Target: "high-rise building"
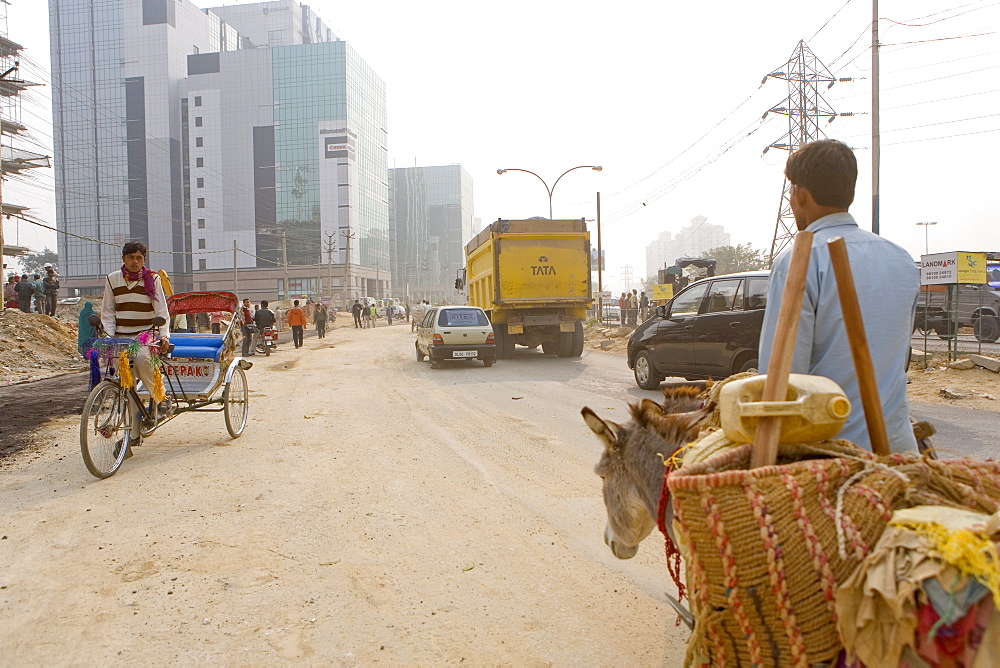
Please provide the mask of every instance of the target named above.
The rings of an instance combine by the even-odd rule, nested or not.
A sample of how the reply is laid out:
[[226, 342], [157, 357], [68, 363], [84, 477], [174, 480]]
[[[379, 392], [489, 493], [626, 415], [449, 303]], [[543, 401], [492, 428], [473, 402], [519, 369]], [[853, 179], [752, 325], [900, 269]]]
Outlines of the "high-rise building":
[[459, 165], [400, 168], [390, 169], [390, 227], [392, 243], [392, 270], [395, 295], [415, 300], [452, 303], [463, 296], [454, 287], [457, 271], [465, 266], [464, 247], [472, 238], [476, 221], [473, 214], [473, 190], [471, 176]]
[[388, 197], [385, 86], [348, 43], [341, 41], [305, 6], [286, 0], [201, 10], [186, 0], [94, 0], [85, 4], [64, 0], [50, 0], [52, 44], [58, 228], [77, 236], [60, 235], [60, 258], [67, 287], [90, 289], [100, 286], [104, 274], [120, 266], [120, 244], [132, 238], [148, 243], [151, 268], [169, 270], [177, 289], [233, 289], [237, 279], [240, 295], [270, 299], [331, 294], [337, 301], [384, 292], [388, 284]]
[[672, 239], [669, 231], [662, 232], [659, 237], [648, 245], [646, 251], [646, 277], [655, 277], [658, 269], [673, 265], [679, 257], [699, 257], [705, 252], [717, 247], [730, 245], [730, 234], [725, 232], [723, 226], [708, 223], [705, 216], [697, 216], [691, 219], [690, 225], [681, 229]]

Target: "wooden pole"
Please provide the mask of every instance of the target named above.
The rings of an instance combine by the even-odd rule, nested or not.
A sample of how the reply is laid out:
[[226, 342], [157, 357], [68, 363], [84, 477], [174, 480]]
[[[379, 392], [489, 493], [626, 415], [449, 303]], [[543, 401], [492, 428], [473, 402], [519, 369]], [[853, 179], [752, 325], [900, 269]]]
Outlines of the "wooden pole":
[[890, 448], [877, 383], [871, 361], [871, 356], [851, 270], [846, 245], [842, 237], [836, 237], [827, 241], [832, 265], [836, 279], [843, 318], [850, 347], [873, 452], [877, 455], [890, 455]]
[[[782, 297], [773, 344], [761, 401], [786, 401], [789, 374], [793, 358], [813, 236], [811, 232], [799, 231], [795, 238], [787, 277]], [[781, 427], [781, 417], [761, 417], [758, 423], [751, 456], [751, 468], [774, 465], [777, 460], [777, 450]]]

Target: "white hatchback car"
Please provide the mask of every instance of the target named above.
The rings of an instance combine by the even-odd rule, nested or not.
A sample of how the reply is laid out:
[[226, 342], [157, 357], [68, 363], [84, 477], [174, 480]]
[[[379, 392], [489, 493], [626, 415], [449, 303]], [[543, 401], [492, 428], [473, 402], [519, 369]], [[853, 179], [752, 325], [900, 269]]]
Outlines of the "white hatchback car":
[[488, 318], [482, 309], [474, 306], [457, 306], [430, 306], [416, 328], [417, 335], [415, 343], [417, 361], [423, 361], [425, 357], [429, 357], [433, 368], [440, 368], [443, 361], [480, 360], [488, 368], [496, 361], [496, 349], [493, 330]]

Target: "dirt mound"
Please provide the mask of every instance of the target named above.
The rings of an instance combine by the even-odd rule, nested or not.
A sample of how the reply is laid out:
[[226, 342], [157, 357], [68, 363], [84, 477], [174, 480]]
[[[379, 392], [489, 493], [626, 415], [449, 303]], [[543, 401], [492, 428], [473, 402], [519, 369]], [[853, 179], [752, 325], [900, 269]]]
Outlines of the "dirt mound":
[[[608, 352], [622, 354], [626, 354], [629, 335], [635, 329], [630, 327], [621, 327], [616, 323], [611, 324], [594, 324], [585, 328], [585, 340], [587, 347]], [[610, 341], [602, 346], [601, 341]]]
[[66, 314], [65, 318], [59, 319], [40, 314], [22, 312], [16, 309], [2, 309], [0, 313], [0, 384], [8, 384], [21, 381], [38, 379], [85, 368], [85, 362], [77, 349], [77, 325], [73, 314]]

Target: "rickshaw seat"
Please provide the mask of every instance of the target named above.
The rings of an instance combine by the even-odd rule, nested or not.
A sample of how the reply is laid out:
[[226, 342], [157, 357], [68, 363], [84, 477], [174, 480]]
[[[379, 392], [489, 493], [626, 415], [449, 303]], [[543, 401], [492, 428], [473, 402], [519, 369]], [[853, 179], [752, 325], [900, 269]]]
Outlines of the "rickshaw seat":
[[172, 357], [181, 357], [203, 359], [208, 359], [218, 362], [224, 345], [224, 339], [223, 335], [207, 334], [191, 334], [179, 335], [175, 334], [170, 337], [170, 341], [174, 346]]

